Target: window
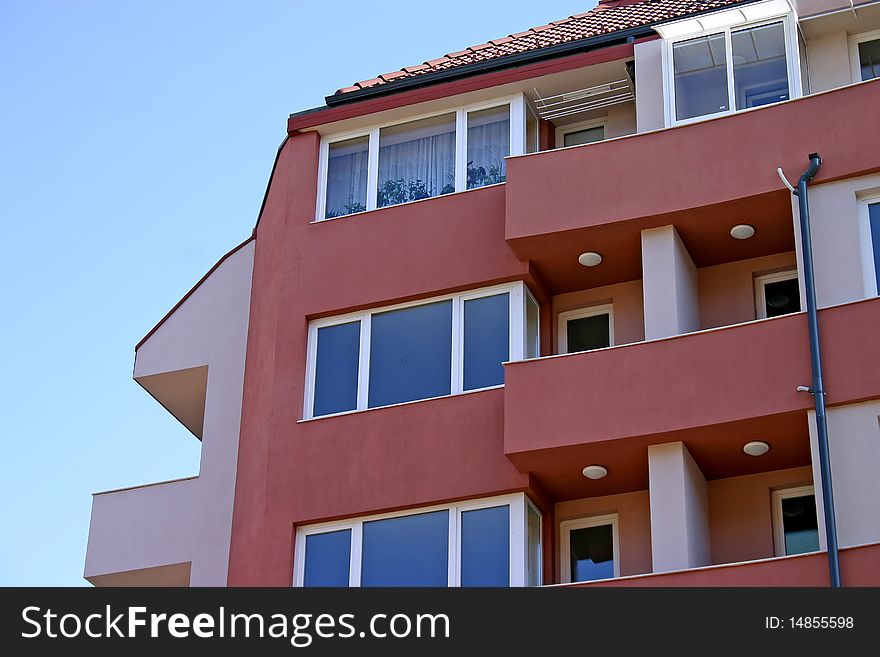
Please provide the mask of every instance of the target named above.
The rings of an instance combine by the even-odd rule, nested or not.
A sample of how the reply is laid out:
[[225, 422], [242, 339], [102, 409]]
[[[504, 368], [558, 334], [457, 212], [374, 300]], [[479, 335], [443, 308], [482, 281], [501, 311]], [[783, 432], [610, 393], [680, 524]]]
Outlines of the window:
[[866, 297], [876, 296], [880, 291], [880, 196], [861, 199], [859, 210], [860, 218], [860, 235], [862, 246], [862, 264], [865, 292]]
[[455, 113], [380, 129], [379, 140], [377, 207], [383, 207], [455, 192]]
[[591, 581], [619, 577], [618, 533], [617, 528], [617, 514], [560, 522], [560, 565], [562, 583]]
[[345, 529], [306, 536], [306, 549], [311, 556], [305, 566], [304, 575], [304, 585], [314, 587], [348, 587], [350, 576], [349, 570], [351, 541], [351, 529]]
[[539, 357], [541, 353], [540, 346], [540, 306], [530, 292], [526, 289], [526, 335], [525, 358], [535, 358]]
[[504, 385], [503, 362], [517, 360], [538, 347], [537, 304], [521, 282], [340, 317], [313, 321], [310, 325], [304, 419], [432, 398]]
[[756, 301], [756, 315], [757, 319], [770, 318], [800, 311], [800, 295], [797, 270], [793, 270], [755, 277]]
[[[519, 95], [401, 123], [393, 123], [354, 133], [335, 135], [322, 140], [319, 162], [319, 188], [316, 220], [322, 220], [500, 183], [506, 181], [506, 156], [522, 154], [526, 149], [527, 120], [524, 95]], [[533, 124], [533, 139], [537, 141], [537, 125]]]
[[817, 511], [813, 486], [805, 486], [774, 491], [772, 495], [774, 526], [774, 542], [777, 556], [792, 555], [820, 550], [819, 541]]
[[[723, 113], [751, 108], [786, 100], [799, 94], [799, 79], [796, 73], [797, 49], [789, 19], [785, 18], [769, 22], [740, 27], [727, 27], [713, 32], [686, 37], [671, 41], [667, 52], [670, 60], [667, 96], [671, 99], [667, 109], [670, 124]], [[709, 24], [704, 18], [699, 24]]]
[[556, 129], [556, 140], [555, 142], [557, 147], [566, 147], [592, 143], [604, 140], [606, 136], [604, 121], [595, 121], [590, 121], [567, 125], [562, 126]]
[[613, 346], [613, 306], [608, 304], [559, 313], [558, 341], [559, 353], [564, 354], [598, 349]]
[[531, 503], [527, 501], [527, 521], [526, 586], [540, 586], [543, 582], [543, 522], [541, 514]]
[[506, 181], [506, 158], [510, 153], [510, 114], [508, 105], [498, 108], [493, 108], [471, 112], [467, 116], [467, 190]]
[[367, 185], [368, 137], [365, 136], [330, 144], [328, 150], [327, 183], [327, 194], [324, 218], [331, 218], [365, 210], [366, 206]]
[[853, 82], [866, 81], [880, 77], [880, 30], [875, 31], [850, 37], [850, 55], [852, 66], [852, 76]]
[[531, 562], [540, 563], [540, 537], [541, 515], [522, 492], [478, 501], [297, 528], [294, 565], [294, 586], [461, 586], [504, 587], [540, 583]]

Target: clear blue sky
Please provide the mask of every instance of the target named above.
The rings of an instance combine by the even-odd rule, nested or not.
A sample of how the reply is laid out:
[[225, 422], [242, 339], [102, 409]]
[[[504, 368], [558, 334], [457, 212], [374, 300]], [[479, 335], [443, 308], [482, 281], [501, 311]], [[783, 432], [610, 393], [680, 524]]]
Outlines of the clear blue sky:
[[201, 444], [132, 381], [133, 346], [221, 256], [251, 233], [277, 146], [284, 136], [288, 113], [323, 104], [323, 97], [341, 86], [589, 9], [596, 0], [546, 0], [542, 2], [446, 0], [441, 4], [406, 1], [194, 1], [0, 0], [0, 219], [4, 247], [0, 264], [3, 316], [0, 326], [0, 446], [0, 520], [0, 585], [81, 585], [92, 492], [196, 474]]

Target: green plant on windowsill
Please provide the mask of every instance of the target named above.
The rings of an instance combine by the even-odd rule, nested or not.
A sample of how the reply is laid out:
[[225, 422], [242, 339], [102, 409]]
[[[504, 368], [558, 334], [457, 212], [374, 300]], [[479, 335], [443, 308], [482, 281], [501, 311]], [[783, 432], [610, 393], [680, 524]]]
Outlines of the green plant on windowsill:
[[[436, 195], [428, 184], [420, 179], [410, 180], [400, 178], [385, 181], [378, 190], [377, 202], [378, 208], [432, 197]], [[454, 185], [448, 183], [440, 190], [440, 195], [447, 194], [454, 191]]]
[[486, 167], [481, 166], [477, 167], [472, 166], [474, 162], [470, 161], [467, 166], [467, 188], [470, 189], [505, 182], [506, 175], [502, 164], [491, 164]]
[[354, 213], [366, 211], [366, 206], [359, 202], [354, 201], [344, 205], [342, 210], [332, 208], [327, 210], [325, 214], [325, 218], [334, 218]]

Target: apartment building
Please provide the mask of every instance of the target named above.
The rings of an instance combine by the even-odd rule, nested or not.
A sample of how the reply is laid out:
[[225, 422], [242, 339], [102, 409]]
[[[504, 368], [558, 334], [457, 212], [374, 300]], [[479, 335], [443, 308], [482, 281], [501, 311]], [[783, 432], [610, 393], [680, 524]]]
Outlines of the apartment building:
[[829, 573], [814, 403], [811, 374], [798, 203], [776, 171], [795, 181], [817, 152], [823, 164], [808, 188], [839, 556], [843, 585], [880, 585], [880, 101], [880, 3], [833, 0], [609, 0], [590, 11], [338, 89], [321, 107], [290, 115], [253, 235], [223, 258], [136, 348], [135, 379], [203, 443], [199, 476], [94, 495], [85, 576], [95, 585], [136, 584], [303, 586], [625, 586], [827, 585]]

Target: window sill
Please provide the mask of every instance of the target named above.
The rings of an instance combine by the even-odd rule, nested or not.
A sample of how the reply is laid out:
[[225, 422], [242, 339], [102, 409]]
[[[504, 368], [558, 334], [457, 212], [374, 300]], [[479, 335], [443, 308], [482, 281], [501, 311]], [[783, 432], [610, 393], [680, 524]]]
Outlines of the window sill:
[[490, 188], [498, 187], [506, 184], [506, 181], [502, 182], [466, 190], [456, 191], [441, 195], [380, 207], [333, 217], [323, 218], [315, 218], [308, 223], [313, 224], [321, 224], [341, 219], [361, 216], [388, 209], [412, 205], [420, 203], [433, 201], [439, 199], [452, 197], [467, 193], [476, 192]]
[[373, 407], [364, 409], [359, 409], [301, 419], [297, 420], [297, 424], [317, 421], [351, 415], [367, 413], [375, 411], [406, 406], [439, 400], [455, 398], [467, 395], [495, 390], [503, 388], [504, 384], [464, 391], [463, 392], [403, 402], [382, 406]]

